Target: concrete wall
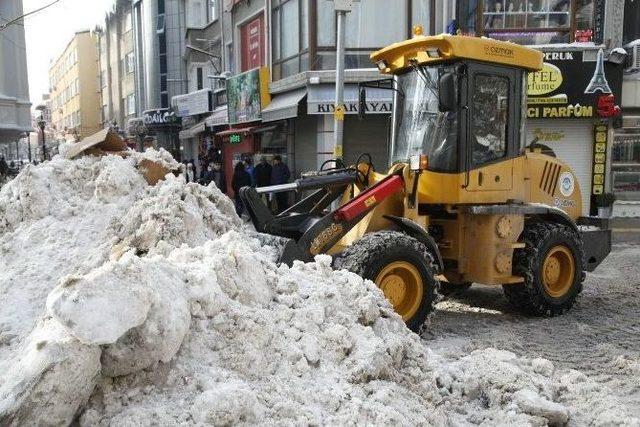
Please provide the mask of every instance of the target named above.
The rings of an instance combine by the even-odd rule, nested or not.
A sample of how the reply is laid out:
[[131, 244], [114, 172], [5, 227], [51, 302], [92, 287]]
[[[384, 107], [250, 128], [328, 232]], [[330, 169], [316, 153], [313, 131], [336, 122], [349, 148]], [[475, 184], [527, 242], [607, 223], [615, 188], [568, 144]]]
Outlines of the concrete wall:
[[[31, 122], [28, 84], [24, 26], [20, 25], [13, 25], [0, 32], [0, 143], [15, 141], [21, 133], [32, 131]], [[0, 16], [7, 17], [16, 17], [23, 14], [22, 0], [0, 0]]]

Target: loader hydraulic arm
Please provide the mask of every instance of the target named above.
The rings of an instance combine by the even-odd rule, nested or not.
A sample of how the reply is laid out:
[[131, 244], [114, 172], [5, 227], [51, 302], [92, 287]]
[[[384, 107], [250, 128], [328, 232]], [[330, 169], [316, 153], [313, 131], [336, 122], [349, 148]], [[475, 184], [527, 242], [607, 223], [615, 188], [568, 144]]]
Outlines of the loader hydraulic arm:
[[[391, 175], [366, 189], [343, 205], [333, 211], [328, 211], [328, 207], [346, 191], [351, 184], [356, 184], [357, 170], [349, 169], [340, 172], [303, 178], [293, 183], [282, 186], [255, 188], [245, 187], [240, 190], [240, 195], [249, 213], [257, 231], [290, 238], [281, 257], [281, 261], [290, 264], [295, 260], [311, 261], [315, 255], [325, 253], [330, 249], [361, 220], [380, 203], [393, 194], [404, 189], [403, 177], [399, 174]], [[314, 189], [318, 189], [287, 210], [276, 216], [272, 214], [261, 198], [260, 193]]]

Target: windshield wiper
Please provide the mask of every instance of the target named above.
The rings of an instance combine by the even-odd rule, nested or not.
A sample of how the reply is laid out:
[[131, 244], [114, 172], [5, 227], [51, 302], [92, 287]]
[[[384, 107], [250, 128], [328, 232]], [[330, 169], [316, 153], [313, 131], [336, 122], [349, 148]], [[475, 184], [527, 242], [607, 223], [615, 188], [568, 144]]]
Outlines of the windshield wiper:
[[411, 67], [420, 77], [426, 85], [429, 90], [433, 95], [437, 97], [438, 95], [436, 92], [436, 86], [430, 74], [426, 70], [425, 68], [418, 65], [416, 60], [411, 60], [409, 63]]

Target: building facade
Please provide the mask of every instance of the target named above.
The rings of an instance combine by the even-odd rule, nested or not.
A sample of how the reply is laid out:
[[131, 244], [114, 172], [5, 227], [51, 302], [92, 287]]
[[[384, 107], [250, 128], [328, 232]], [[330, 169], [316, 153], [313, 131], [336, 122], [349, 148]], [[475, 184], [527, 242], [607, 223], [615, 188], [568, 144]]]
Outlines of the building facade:
[[[23, 137], [25, 133], [32, 132], [29, 95], [24, 26], [19, 22], [0, 31], [0, 145], [13, 142]], [[15, 17], [21, 16], [23, 12], [22, 0], [3, 0], [0, 4], [0, 25]]]
[[185, 0], [133, 0], [133, 17], [135, 64], [138, 123], [144, 127], [144, 133], [154, 138], [156, 145], [165, 148], [177, 158], [181, 158], [178, 134], [181, 128], [181, 122], [170, 107], [170, 98], [187, 92], [187, 84], [185, 62], [182, 56], [185, 43], [186, 17]]
[[102, 128], [101, 123], [101, 100], [99, 84], [99, 71], [98, 38], [96, 32], [84, 31], [75, 34], [61, 55], [54, 61], [49, 71], [52, 126], [58, 139], [78, 141], [95, 133]]
[[614, 205], [614, 215], [640, 217], [640, 24], [640, 1], [626, 0], [624, 10], [623, 43], [628, 55], [623, 78], [621, 127], [617, 129], [614, 137], [612, 157], [612, 189], [617, 199]]
[[104, 26], [97, 32], [100, 61], [101, 123], [103, 127], [125, 128], [128, 120], [137, 117], [136, 77], [135, 79], [136, 61], [134, 47], [132, 10], [131, 0], [117, 0], [112, 10], [106, 15]]

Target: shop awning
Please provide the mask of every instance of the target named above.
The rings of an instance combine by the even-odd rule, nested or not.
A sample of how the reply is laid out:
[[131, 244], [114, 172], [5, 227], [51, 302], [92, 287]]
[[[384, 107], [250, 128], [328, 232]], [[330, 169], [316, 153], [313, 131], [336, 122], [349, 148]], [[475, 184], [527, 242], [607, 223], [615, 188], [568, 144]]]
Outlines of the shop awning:
[[205, 119], [188, 129], [180, 131], [179, 134], [179, 139], [187, 139], [195, 137], [201, 133], [203, 133], [205, 130], [206, 123], [206, 119]]
[[266, 108], [262, 110], [262, 122], [269, 122], [297, 117], [298, 113], [298, 108], [300, 101], [304, 98], [307, 93], [306, 88], [301, 88], [289, 92], [277, 95], [273, 98], [270, 104]]
[[[333, 114], [335, 101], [335, 85], [322, 84], [309, 86], [307, 102], [307, 108], [308, 114]], [[366, 88], [366, 101], [367, 109], [366, 114], [390, 114], [392, 111], [392, 100], [393, 94], [392, 90], [373, 88]], [[344, 88], [344, 102], [346, 109], [346, 114], [358, 114], [358, 84], [346, 84]]]
[[208, 116], [205, 120], [206, 126], [211, 128], [219, 126], [224, 126], [228, 124], [228, 111], [226, 106], [222, 106], [224, 107], [219, 107], [214, 110], [211, 115]]

